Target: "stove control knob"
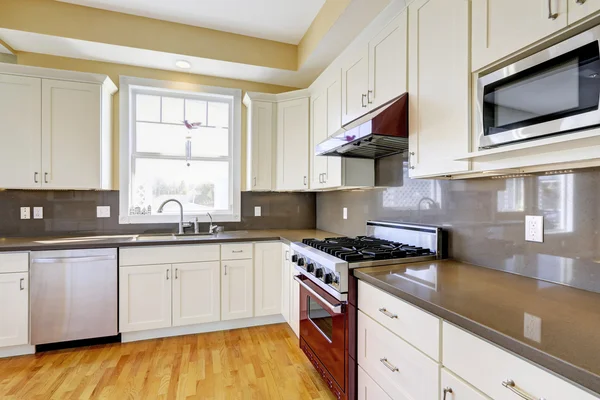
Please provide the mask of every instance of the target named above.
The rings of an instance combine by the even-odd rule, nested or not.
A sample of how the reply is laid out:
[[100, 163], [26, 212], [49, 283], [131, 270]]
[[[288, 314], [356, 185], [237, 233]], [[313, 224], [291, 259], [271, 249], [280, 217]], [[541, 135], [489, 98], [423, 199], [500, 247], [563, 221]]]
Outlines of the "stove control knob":
[[298, 261], [298, 255], [294, 254], [293, 256], [292, 254], [291, 261], [295, 263]]
[[300, 266], [304, 266], [305, 264], [305, 260], [303, 258], [299, 258], [297, 261], [297, 265]]
[[335, 277], [333, 273], [328, 273], [325, 275], [324, 282], [327, 284], [331, 284], [334, 280]]
[[310, 264], [307, 264], [306, 268], [307, 272], [312, 273], [314, 272], [315, 268], [314, 264], [312, 263], [308, 263]]
[[323, 272], [324, 272], [322, 268], [317, 268], [315, 272], [315, 276], [318, 278], [322, 278], [323, 276]]

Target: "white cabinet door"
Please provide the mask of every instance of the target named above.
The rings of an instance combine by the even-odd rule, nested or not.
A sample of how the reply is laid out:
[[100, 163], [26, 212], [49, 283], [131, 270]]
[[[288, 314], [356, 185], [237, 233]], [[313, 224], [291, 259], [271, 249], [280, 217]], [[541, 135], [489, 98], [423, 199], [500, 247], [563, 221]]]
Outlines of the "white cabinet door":
[[119, 271], [119, 332], [129, 332], [171, 327], [171, 264], [166, 264], [140, 266], [121, 267]]
[[407, 11], [403, 11], [369, 42], [369, 79], [368, 102], [370, 108], [375, 108], [407, 91], [407, 52], [408, 44], [407, 39], [408, 35], [407, 16]]
[[600, 10], [600, 0], [568, 0], [568, 24], [571, 24], [592, 14]]
[[[470, 103], [469, 80], [469, 2], [462, 0], [415, 0], [409, 7], [409, 121], [410, 177], [436, 176], [468, 171], [469, 161], [454, 161], [456, 157], [465, 154], [469, 151], [470, 134], [469, 107]], [[444, 73], [439, 72], [442, 59]]]
[[293, 264], [290, 262], [290, 279], [291, 285], [290, 296], [290, 325], [295, 334], [299, 337], [300, 331], [300, 286], [298, 282], [293, 278], [298, 274], [296, 271]]
[[42, 85], [42, 186], [47, 189], [102, 189], [102, 184], [102, 155], [101, 86], [93, 84], [51, 80], [44, 79]]
[[364, 114], [368, 111], [367, 99], [369, 66], [368, 55], [368, 47], [365, 46], [364, 50], [357, 52], [353, 57], [348, 59], [342, 66], [342, 123], [345, 124]]
[[219, 321], [220, 319], [220, 262], [214, 261], [212, 262], [204, 262], [177, 264], [172, 265], [173, 272], [172, 313], [173, 326], [179, 326]]
[[28, 273], [11, 273], [9, 274], [0, 274], [0, 347], [23, 345], [29, 343], [29, 296]]
[[282, 277], [281, 310], [283, 315], [286, 322], [290, 323], [290, 294], [291, 290], [290, 263], [291, 265], [290, 256], [291, 258], [290, 246], [282, 243]]
[[362, 367], [358, 366], [358, 381], [357, 400], [392, 400], [390, 396], [366, 373]]
[[278, 102], [277, 109], [277, 190], [308, 190], [309, 166], [309, 98], [298, 99]]
[[248, 145], [247, 158], [248, 158], [247, 181], [247, 190], [258, 191], [269, 191], [274, 189], [273, 184], [273, 175], [275, 135], [274, 126], [273, 103], [257, 101], [253, 101], [248, 109], [248, 123], [247, 127], [248, 135], [247, 141]]
[[0, 75], [0, 188], [18, 189], [41, 188], [41, 79], [8, 75]]
[[[567, 26], [567, 0], [472, 0], [472, 70], [476, 71], [505, 57]], [[443, 39], [443, 31], [438, 31], [438, 37]], [[439, 60], [445, 60], [441, 54]], [[440, 44], [440, 48], [444, 45]]]
[[312, 161], [310, 168], [311, 172], [311, 189], [318, 189], [325, 186], [325, 180], [327, 173], [328, 157], [320, 156], [315, 156], [315, 147], [328, 137], [328, 105], [327, 90], [324, 90], [319, 93], [311, 97], [311, 116], [310, 120], [311, 126], [311, 143], [310, 150]]
[[446, 369], [442, 367], [441, 380], [441, 400], [486, 400], [490, 398], [482, 394], [470, 385], [460, 379]]
[[229, 320], [243, 318], [253, 317], [253, 262], [252, 259], [221, 261], [221, 320]]
[[281, 314], [281, 303], [282, 289], [281, 285], [282, 273], [281, 242], [275, 242], [273, 243], [256, 243], [254, 251], [254, 316], [261, 316]]
[[[342, 126], [342, 86], [341, 71], [337, 70], [333, 78], [329, 83], [326, 90], [327, 92], [327, 137], [331, 136], [337, 132]], [[341, 187], [344, 183], [343, 168], [344, 159], [340, 157], [327, 157], [327, 168], [323, 177], [324, 184], [321, 186], [325, 188]]]

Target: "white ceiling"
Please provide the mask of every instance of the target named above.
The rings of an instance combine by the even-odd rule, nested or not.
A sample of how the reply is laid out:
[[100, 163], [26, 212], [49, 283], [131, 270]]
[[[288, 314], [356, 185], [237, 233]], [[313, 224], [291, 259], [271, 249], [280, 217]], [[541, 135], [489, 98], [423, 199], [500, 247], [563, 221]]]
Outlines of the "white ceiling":
[[282, 42], [293, 44], [298, 44], [323, 5], [326, 0], [59, 0], [59, 1], [146, 17], [180, 23]]

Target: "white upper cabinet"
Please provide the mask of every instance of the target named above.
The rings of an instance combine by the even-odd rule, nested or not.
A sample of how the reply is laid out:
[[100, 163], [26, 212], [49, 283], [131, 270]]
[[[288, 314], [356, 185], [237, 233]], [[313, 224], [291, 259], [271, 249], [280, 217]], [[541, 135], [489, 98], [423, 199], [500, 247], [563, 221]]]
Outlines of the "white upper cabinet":
[[346, 124], [351, 121], [366, 113], [368, 109], [368, 104], [367, 100], [369, 63], [368, 58], [368, 48], [365, 46], [362, 50], [352, 54], [342, 65], [342, 123]]
[[254, 316], [261, 316], [281, 314], [282, 296], [282, 271], [281, 242], [274, 242], [272, 243], [256, 243], [254, 251]]
[[396, 17], [378, 34], [369, 42], [369, 85], [367, 95], [367, 100], [370, 108], [375, 108], [407, 91], [407, 49], [408, 45], [407, 38], [408, 29], [407, 24], [407, 12], [404, 11]]
[[[410, 177], [436, 176], [468, 171], [470, 162], [453, 160], [469, 151], [470, 126], [469, 115], [470, 96], [469, 85], [469, 2], [462, 0], [415, 0], [409, 7], [409, 121]], [[443, 66], [443, 73], [439, 73], [441, 62]]]
[[246, 190], [251, 191], [270, 191], [274, 189], [274, 165], [276, 120], [274, 110], [274, 102], [255, 100], [252, 93], [247, 93], [244, 99], [244, 103], [247, 108], [247, 164], [246, 175], [247, 179]]
[[568, 0], [568, 23], [571, 24], [588, 16], [600, 10], [600, 0]]
[[[476, 71], [505, 57], [567, 26], [567, 0], [472, 0], [472, 70]], [[598, 0], [587, 0], [592, 3], [598, 3]], [[568, 0], [575, 4], [577, 0]]]
[[310, 185], [311, 189], [318, 189], [324, 187], [327, 174], [328, 164], [329, 157], [319, 156], [315, 156], [315, 147], [328, 137], [328, 115], [327, 90], [324, 90], [311, 97], [311, 118], [310, 116], [311, 130], [310, 151], [312, 155], [312, 162], [310, 166], [311, 175], [311, 180]]
[[285, 191], [302, 190], [308, 190], [309, 184], [309, 97], [300, 98], [282, 101], [277, 103], [277, 189]]
[[217, 260], [212, 262], [204, 262], [173, 264], [172, 269], [173, 278], [172, 281], [172, 326], [179, 326], [211, 322], [220, 321], [220, 264]]
[[8, 75], [0, 75], [0, 188], [27, 189], [41, 188], [41, 79], [28, 77]]
[[0, 63], [0, 188], [15, 189], [112, 189], [112, 117], [111, 112], [112, 96], [117, 90], [115, 85], [105, 76]]

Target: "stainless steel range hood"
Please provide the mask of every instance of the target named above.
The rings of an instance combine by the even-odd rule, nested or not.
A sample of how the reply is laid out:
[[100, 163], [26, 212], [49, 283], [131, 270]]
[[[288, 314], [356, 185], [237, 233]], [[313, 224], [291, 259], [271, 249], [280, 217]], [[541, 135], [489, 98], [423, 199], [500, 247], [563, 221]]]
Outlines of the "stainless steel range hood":
[[321, 156], [334, 156], [354, 158], [376, 159], [400, 153], [408, 149], [408, 93], [404, 93], [375, 109], [364, 116], [353, 121], [342, 127], [342, 129], [315, 147], [316, 155]]

